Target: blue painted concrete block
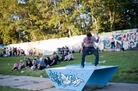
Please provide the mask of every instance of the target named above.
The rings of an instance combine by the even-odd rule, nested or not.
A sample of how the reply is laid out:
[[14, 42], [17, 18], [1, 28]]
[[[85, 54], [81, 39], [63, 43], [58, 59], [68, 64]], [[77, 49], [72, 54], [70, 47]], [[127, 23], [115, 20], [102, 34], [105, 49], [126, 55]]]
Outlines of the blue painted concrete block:
[[46, 69], [46, 71], [49, 77], [50, 78], [57, 89], [65, 89], [72, 90], [81, 91], [86, 84], [93, 84], [106, 85], [107, 83], [111, 78], [115, 72], [117, 70], [118, 66], [101, 66], [97, 67], [93, 66], [92, 65], [91, 63], [87, 63], [85, 67], [84, 68], [80, 68], [80, 64], [68, 65], [64, 67], [52, 68], [50, 68]]

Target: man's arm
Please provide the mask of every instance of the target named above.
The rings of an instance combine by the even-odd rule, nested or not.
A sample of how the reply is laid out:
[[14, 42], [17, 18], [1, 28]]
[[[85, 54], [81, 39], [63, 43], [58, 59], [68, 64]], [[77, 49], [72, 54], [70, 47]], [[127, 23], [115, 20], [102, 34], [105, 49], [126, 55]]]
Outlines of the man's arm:
[[[100, 38], [97, 33], [96, 35], [95, 42], [97, 42], [98, 43]], [[97, 39], [96, 40], [96, 38], [97, 38]]]
[[85, 44], [84, 41], [85, 43], [85, 38], [84, 38], [81, 46], [83, 50], [84, 46], [85, 48]]
[[80, 52], [82, 53], [83, 50], [85, 46], [84, 43], [85, 38], [84, 38], [81, 45], [81, 49]]
[[81, 47], [83, 48], [84, 47], [84, 43], [83, 41]]
[[53, 59], [51, 64], [50, 65], [50, 66], [54, 64], [55, 60], [56, 59]]

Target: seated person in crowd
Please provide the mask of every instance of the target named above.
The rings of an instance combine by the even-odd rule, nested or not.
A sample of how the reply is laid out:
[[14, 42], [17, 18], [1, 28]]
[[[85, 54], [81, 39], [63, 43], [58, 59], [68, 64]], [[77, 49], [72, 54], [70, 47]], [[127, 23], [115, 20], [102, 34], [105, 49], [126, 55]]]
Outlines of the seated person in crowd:
[[38, 70], [44, 70], [42, 69], [46, 68], [46, 66], [44, 60], [45, 59], [43, 55], [40, 59], [40, 63], [38, 65]]
[[32, 70], [36, 70], [37, 68], [37, 64], [36, 59], [33, 59], [32, 65], [31, 68]]
[[33, 66], [31, 59], [28, 58], [26, 62], [26, 68], [31, 68], [32, 64]]
[[49, 68], [50, 67], [51, 61], [49, 57], [46, 57], [44, 60], [47, 68]]
[[67, 55], [67, 52], [65, 50], [60, 59], [60, 62], [64, 60], [66, 55]]
[[24, 61], [28, 61], [28, 57], [26, 55], [24, 58]]
[[65, 47], [65, 51], [68, 52], [69, 52], [69, 49], [66, 45]]
[[14, 70], [18, 70], [18, 69], [19, 64], [17, 60], [14, 64], [13, 69], [12, 67], [12, 72]]
[[57, 62], [61, 62], [59, 60], [59, 57], [55, 51], [53, 54], [53, 55], [57, 61]]
[[20, 60], [20, 62], [18, 68], [19, 69], [25, 68], [25, 66], [23, 60]]
[[58, 60], [55, 54], [54, 56], [53, 54], [52, 59], [50, 65], [50, 66], [55, 65], [56, 65]]
[[36, 59], [36, 63], [39, 64], [40, 63], [40, 59], [39, 56], [36, 56], [35, 59]]
[[25, 54], [24, 50], [22, 48], [20, 51], [20, 55], [24, 56]]
[[73, 60], [74, 58], [73, 54], [70, 52], [68, 52], [68, 55], [66, 55], [64, 60], [67, 61]]
[[61, 49], [61, 53], [64, 54], [65, 47], [63, 46]]
[[29, 51], [29, 55], [33, 55], [33, 50], [31, 48]]

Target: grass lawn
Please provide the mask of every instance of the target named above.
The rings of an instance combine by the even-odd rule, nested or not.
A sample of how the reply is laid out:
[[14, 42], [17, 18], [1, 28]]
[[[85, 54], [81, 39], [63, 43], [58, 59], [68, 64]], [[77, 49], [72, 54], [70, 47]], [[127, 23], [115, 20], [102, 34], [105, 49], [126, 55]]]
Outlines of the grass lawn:
[[[111, 52], [102, 52], [100, 53], [100, 57], [99, 61], [107, 60], [106, 61], [106, 62], [102, 64], [98, 64], [102, 66], [103, 65], [118, 65], [119, 67], [115, 74], [113, 76], [110, 81], [113, 82], [123, 82], [134, 83], [138, 83], [138, 51], [130, 50], [132, 51], [128, 50], [130, 51]], [[24, 57], [22, 56], [18, 57], [0, 57], [0, 74], [6, 75], [10, 75], [27, 76], [33, 76], [40, 77], [41, 74], [44, 78], [48, 77], [45, 71], [46, 70], [35, 70], [35, 71], [25, 68], [24, 69], [20, 70], [16, 71], [12, 71], [13, 64], [14, 64], [16, 60], [20, 61], [22, 59], [23, 61]], [[74, 53], [75, 60], [71, 61], [67, 61], [62, 63], [57, 64], [59, 65], [53, 66], [51, 67], [58, 67], [65, 66], [71, 64], [76, 64], [80, 63], [81, 59], [81, 53]], [[86, 62], [90, 62], [94, 63], [94, 57], [95, 59], [94, 55], [88, 55], [86, 58]], [[25, 72], [23, 73], [21, 73], [22, 70]], [[60, 54], [59, 56], [61, 56]]]
[[0, 86], [0, 91], [30, 91], [28, 90], [15, 88], [12, 88], [8, 86]]

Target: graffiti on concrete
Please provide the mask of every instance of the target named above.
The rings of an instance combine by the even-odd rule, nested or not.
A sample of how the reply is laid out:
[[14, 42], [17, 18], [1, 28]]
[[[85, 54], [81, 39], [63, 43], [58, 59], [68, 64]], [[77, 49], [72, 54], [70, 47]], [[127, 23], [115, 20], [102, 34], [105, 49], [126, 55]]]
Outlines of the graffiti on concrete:
[[132, 30], [128, 30], [120, 31], [109, 33], [104, 34], [104, 35], [101, 34], [102, 37], [103, 35], [102, 40], [103, 39], [101, 43], [103, 43], [104, 47], [103, 45], [103, 49], [106, 49], [104, 48], [109, 49], [111, 48], [111, 39], [113, 38], [115, 41], [116, 48], [120, 48], [123, 47], [125, 49], [131, 49], [138, 48], [138, 30], [136, 29]]
[[[50, 77], [53, 82], [58, 84], [58, 86], [62, 86], [65, 87], [69, 85], [70, 86], [71, 85], [75, 87], [79, 86], [83, 81], [84, 83], [83, 79], [82, 79], [78, 77], [77, 76], [77, 75], [71, 73], [71, 72], [67, 74], [61, 73], [63, 72], [57, 73], [58, 72], [53, 72], [50, 70], [48, 71], [50, 72], [49, 75]], [[82, 76], [83, 76], [83, 75], [82, 74]]]

